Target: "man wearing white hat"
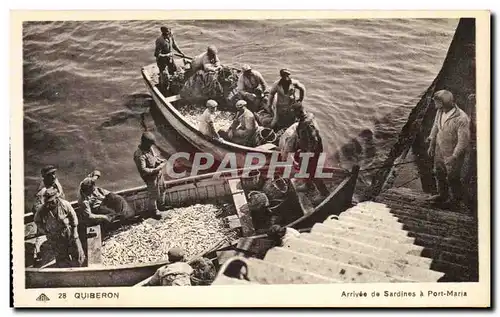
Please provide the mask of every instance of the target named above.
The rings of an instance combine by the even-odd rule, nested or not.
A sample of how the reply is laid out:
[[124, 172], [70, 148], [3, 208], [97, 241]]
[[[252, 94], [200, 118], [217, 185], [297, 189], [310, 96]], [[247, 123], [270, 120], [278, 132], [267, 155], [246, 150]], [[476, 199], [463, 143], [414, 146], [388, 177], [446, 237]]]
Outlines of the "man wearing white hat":
[[206, 103], [206, 107], [207, 107], [199, 119], [199, 123], [198, 128], [201, 133], [211, 138], [221, 139], [219, 135], [215, 129], [214, 124], [214, 116], [218, 105], [216, 101], [212, 100], [208, 100]]
[[251, 111], [246, 108], [247, 102], [243, 100], [239, 100], [236, 104], [237, 112], [237, 116], [234, 120], [229, 129], [222, 137], [230, 140], [235, 143], [247, 146], [253, 146], [254, 138], [258, 125], [254, 115]]
[[435, 203], [454, 206], [460, 206], [460, 201], [465, 192], [463, 191], [461, 179], [461, 171], [464, 161], [465, 154], [469, 146], [470, 140], [470, 120], [467, 114], [455, 104], [452, 93], [446, 90], [440, 90], [434, 94], [433, 98], [437, 111], [432, 129], [428, 139], [429, 143], [428, 156], [434, 159], [434, 167], [437, 180], [439, 194], [430, 198], [431, 201]]

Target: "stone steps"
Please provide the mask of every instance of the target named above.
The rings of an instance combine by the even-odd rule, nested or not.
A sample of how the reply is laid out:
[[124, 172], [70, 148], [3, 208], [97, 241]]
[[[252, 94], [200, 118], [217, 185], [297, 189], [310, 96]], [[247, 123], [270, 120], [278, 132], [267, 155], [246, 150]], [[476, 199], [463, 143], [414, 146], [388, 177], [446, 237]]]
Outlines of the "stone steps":
[[411, 191], [390, 191], [377, 198], [377, 202], [363, 202], [345, 211], [338, 216], [332, 216], [321, 223], [316, 223], [309, 232], [303, 232], [298, 237], [287, 239], [283, 246], [275, 247], [268, 250], [263, 260], [248, 259], [249, 280], [264, 284], [351, 283], [438, 282], [478, 281], [477, 226], [471, 217], [431, 207], [426, 201]]

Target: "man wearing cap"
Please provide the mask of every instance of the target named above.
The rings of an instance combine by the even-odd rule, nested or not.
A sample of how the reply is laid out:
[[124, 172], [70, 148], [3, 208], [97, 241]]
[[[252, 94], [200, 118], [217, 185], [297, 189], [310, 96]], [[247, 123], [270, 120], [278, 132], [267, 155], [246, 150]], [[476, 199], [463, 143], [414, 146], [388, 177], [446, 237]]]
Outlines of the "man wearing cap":
[[199, 55], [193, 59], [191, 67], [192, 73], [196, 73], [198, 70], [202, 70], [206, 72], [215, 71], [213, 72], [220, 70], [222, 67], [219, 59], [217, 55], [217, 48], [212, 45], [207, 47], [207, 51]]
[[134, 161], [141, 177], [147, 185], [149, 202], [148, 211], [149, 215], [156, 219], [160, 219], [161, 215], [156, 204], [160, 196], [160, 186], [162, 186], [163, 180], [163, 175], [162, 170], [166, 164], [166, 160], [161, 158], [154, 148], [155, 140], [155, 136], [150, 132], [144, 132], [141, 138], [141, 142], [134, 154]]
[[44, 195], [47, 189], [51, 188], [55, 189], [60, 197], [64, 199], [65, 195], [62, 186], [57, 178], [56, 173], [57, 169], [53, 165], [49, 165], [41, 169], [42, 180], [37, 190], [35, 197], [35, 202], [33, 206], [33, 213], [37, 213], [35, 212], [44, 205]]
[[264, 79], [260, 72], [254, 70], [247, 64], [242, 67], [242, 73], [239, 78], [237, 84], [237, 89], [239, 94], [241, 98], [245, 100], [250, 104], [253, 111], [257, 111], [260, 109], [256, 109], [257, 104], [263, 93], [267, 93], [267, 84]]
[[85, 255], [78, 233], [78, 221], [77, 216], [70, 203], [60, 197], [56, 189], [50, 188], [44, 192], [44, 204], [36, 213], [34, 217], [34, 221], [37, 227], [38, 232], [46, 235], [48, 241], [52, 246], [56, 254], [56, 265], [59, 267], [64, 267], [81, 266], [85, 260]]
[[297, 129], [296, 127], [298, 153], [302, 152], [315, 154], [309, 159], [306, 171], [309, 175], [309, 177], [306, 181], [303, 188], [298, 187], [298, 190], [312, 190], [315, 186], [318, 190], [320, 195], [312, 200], [316, 204], [324, 200], [329, 194], [329, 192], [324, 182], [320, 179], [315, 178], [315, 175], [320, 156], [323, 151], [322, 139], [319, 132], [319, 128], [314, 118], [314, 115], [305, 111], [302, 103], [297, 102], [292, 105], [292, 110], [298, 122]]
[[[291, 72], [286, 69], [280, 69], [280, 79], [273, 84], [270, 91], [269, 104], [269, 108], [273, 110], [273, 119], [271, 126], [277, 131], [281, 129], [289, 127], [295, 120], [294, 114], [291, 110], [291, 105], [296, 102], [302, 102], [305, 96], [306, 91], [305, 86], [301, 84], [298, 80], [291, 78]], [[274, 96], [277, 95], [276, 105], [273, 108]], [[296, 96], [296, 90], [299, 90], [299, 97]]]
[[199, 123], [198, 128], [200, 132], [207, 136], [211, 138], [220, 139], [220, 137], [214, 126], [214, 116], [218, 105], [216, 101], [212, 100], [208, 100], [206, 103], [206, 107], [207, 107], [199, 119]]
[[158, 269], [146, 285], [147, 286], [191, 286], [191, 281], [190, 277], [194, 270], [188, 263], [184, 262], [185, 260], [184, 251], [179, 248], [173, 248], [168, 251], [168, 259], [170, 263]]
[[460, 207], [460, 200], [465, 193], [462, 188], [461, 171], [464, 162], [464, 158], [470, 142], [470, 120], [467, 114], [456, 105], [452, 93], [446, 90], [440, 90], [435, 93], [433, 99], [437, 110], [433, 126], [430, 135], [428, 139], [429, 145], [428, 153], [429, 157], [434, 158], [434, 166], [438, 187], [438, 195], [433, 196], [429, 199], [434, 203], [441, 204], [445, 207]]
[[94, 182], [99, 178], [101, 173], [99, 171], [95, 171], [90, 174], [80, 183], [79, 198], [79, 213], [81, 221], [87, 225], [85, 226], [91, 226], [103, 222], [108, 223], [117, 217], [128, 218], [134, 215], [134, 213], [124, 198], [105, 189], [96, 186]]
[[236, 104], [237, 114], [230, 127], [226, 134], [222, 134], [219, 132], [223, 138], [235, 143], [247, 146], [253, 146], [255, 134], [257, 130], [258, 126], [254, 115], [251, 111], [246, 108], [247, 102], [243, 100], [239, 100]]
[[184, 54], [179, 48], [176, 43], [170, 28], [163, 26], [159, 29], [161, 30], [161, 35], [156, 39], [154, 55], [156, 59], [160, 74], [163, 73], [164, 69], [168, 66], [168, 72], [172, 75], [176, 70], [177, 68], [174, 61], [172, 49], [175, 49], [179, 54], [184, 55]]

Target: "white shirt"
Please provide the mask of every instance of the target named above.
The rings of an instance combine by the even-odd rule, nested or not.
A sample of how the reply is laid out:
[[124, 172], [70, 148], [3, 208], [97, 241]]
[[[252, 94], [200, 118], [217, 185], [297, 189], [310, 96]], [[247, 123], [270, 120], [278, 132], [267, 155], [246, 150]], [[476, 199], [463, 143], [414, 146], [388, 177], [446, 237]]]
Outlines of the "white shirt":
[[205, 135], [211, 137], [215, 137], [215, 135], [213, 135], [211, 128], [210, 130], [210, 125], [213, 124], [214, 118], [214, 113], [213, 115], [207, 107], [199, 119], [198, 129], [201, 132]]
[[447, 112], [444, 112], [443, 110], [441, 117], [441, 126], [443, 126], [446, 121], [456, 110], [455, 106], [454, 108], [453, 108]]

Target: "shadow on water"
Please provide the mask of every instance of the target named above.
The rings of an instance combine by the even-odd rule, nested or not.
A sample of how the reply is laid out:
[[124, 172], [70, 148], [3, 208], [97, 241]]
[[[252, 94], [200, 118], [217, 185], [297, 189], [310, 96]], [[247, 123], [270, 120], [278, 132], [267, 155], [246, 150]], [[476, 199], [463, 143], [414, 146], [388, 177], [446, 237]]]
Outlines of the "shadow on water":
[[132, 119], [141, 120], [143, 115], [147, 113], [151, 107], [154, 101], [151, 96], [147, 94], [138, 93], [126, 96], [123, 106], [129, 110], [122, 110], [114, 113], [105, 121], [99, 126], [100, 129], [113, 127], [119, 125], [123, 124]]

